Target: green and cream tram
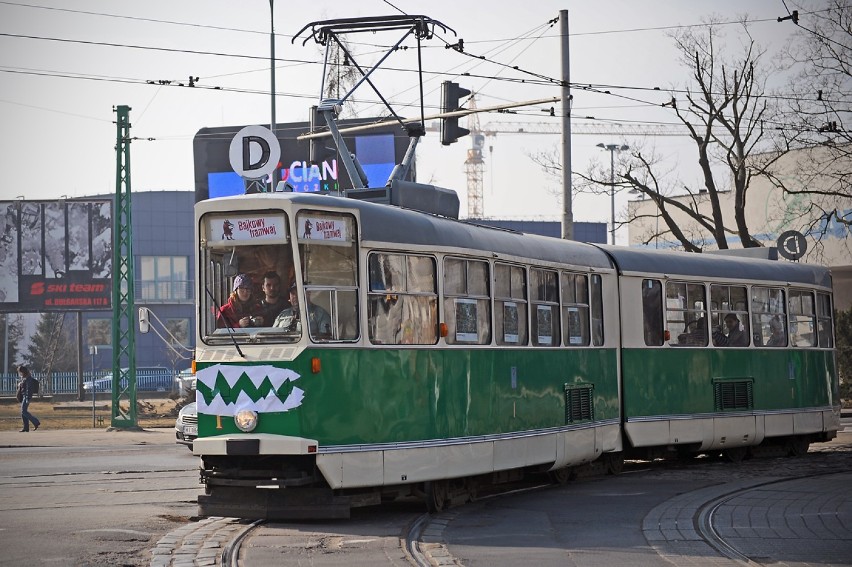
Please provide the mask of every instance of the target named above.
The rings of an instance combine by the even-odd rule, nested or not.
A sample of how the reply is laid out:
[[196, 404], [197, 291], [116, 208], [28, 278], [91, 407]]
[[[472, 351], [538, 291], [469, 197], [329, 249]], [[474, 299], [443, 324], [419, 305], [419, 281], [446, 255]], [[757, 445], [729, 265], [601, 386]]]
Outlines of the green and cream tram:
[[[834, 437], [840, 419], [832, 336], [830, 275], [820, 267], [713, 256], [604, 247], [501, 230], [397, 207], [325, 195], [274, 193], [208, 200], [196, 205], [198, 257], [197, 395], [199, 436], [193, 450], [201, 458], [206, 494], [198, 498], [202, 514], [276, 518], [348, 516], [349, 508], [400, 495], [423, 495], [432, 511], [472, 495], [478, 482], [515, 478], [529, 469], [565, 479], [575, 467], [594, 462], [617, 473], [625, 456], [649, 458], [668, 453], [723, 452], [736, 461], [759, 446], [800, 454], [811, 442]], [[223, 321], [220, 313], [237, 286], [249, 282], [253, 298], [261, 298], [270, 272], [295, 292], [286, 317]], [[726, 318], [737, 316], [740, 347]], [[782, 324], [783, 344], [771, 335]]]

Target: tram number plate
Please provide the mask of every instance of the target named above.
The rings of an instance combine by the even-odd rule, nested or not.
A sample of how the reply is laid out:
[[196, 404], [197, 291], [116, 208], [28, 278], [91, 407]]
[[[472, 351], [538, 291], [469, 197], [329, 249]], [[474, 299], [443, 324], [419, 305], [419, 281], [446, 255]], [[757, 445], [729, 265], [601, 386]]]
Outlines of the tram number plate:
[[198, 432], [197, 431], [197, 426], [184, 426], [184, 435], [187, 436], [197, 436]]

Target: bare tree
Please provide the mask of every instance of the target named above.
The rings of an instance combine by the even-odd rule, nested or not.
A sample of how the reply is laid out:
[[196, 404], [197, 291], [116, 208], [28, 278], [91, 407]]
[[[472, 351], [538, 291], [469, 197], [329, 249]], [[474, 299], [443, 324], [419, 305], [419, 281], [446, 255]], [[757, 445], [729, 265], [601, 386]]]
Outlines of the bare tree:
[[[639, 239], [646, 243], [664, 235], [688, 251], [698, 252], [709, 246], [728, 248], [733, 237], [745, 248], [764, 246], [754, 235], [762, 232], [765, 226], [749, 226], [747, 209], [754, 180], [762, 179], [760, 198], [768, 198], [766, 191], [774, 185], [779, 217], [759, 224], [781, 226], [795, 220], [801, 231], [811, 235], [819, 248], [827, 236], [838, 236], [838, 224], [848, 232], [852, 216], [843, 204], [852, 194], [852, 132], [842, 126], [852, 118], [852, 6], [841, 0], [830, 0], [830, 6], [798, 16], [799, 29], [787, 52], [786, 67], [769, 61], [765, 50], [754, 42], [745, 21], [726, 38], [712, 21], [703, 27], [689, 27], [672, 35], [684, 68], [690, 73], [685, 85], [670, 89], [671, 100], [664, 104], [690, 135], [701, 174], [696, 182], [686, 181], [677, 173], [678, 165], [658, 155], [647, 141], [631, 145], [631, 151], [618, 154], [615, 180], [611, 181], [609, 164], [595, 163], [585, 172], [575, 172], [575, 191], [602, 195], [627, 189], [655, 206], [632, 207], [621, 223], [645, 228]], [[561, 175], [561, 161], [555, 152], [529, 156], [557, 181]], [[772, 92], [766, 87], [769, 77], [785, 79], [782, 91]], [[793, 67], [798, 74], [791, 85]]]
[[[715, 245], [722, 250], [729, 247], [728, 236], [737, 236], [743, 247], [755, 247], [763, 245], [751, 234], [746, 217], [746, 206], [753, 175], [768, 169], [783, 153], [763, 154], [769, 147], [764, 118], [771, 109], [771, 101], [766, 96], [766, 76], [761, 67], [765, 52], [753, 41], [744, 23], [737, 38], [741, 40], [738, 52], [730, 57], [722, 46], [719, 28], [711, 23], [702, 28], [687, 28], [672, 35], [684, 66], [690, 73], [690, 82], [681, 89], [671, 91], [671, 99], [668, 103], [677, 119], [688, 131], [696, 152], [701, 172], [700, 181], [694, 185], [682, 180], [666, 181], [670, 176], [662, 176], [660, 158], [637, 148], [623, 164], [616, 184], [653, 201], [666, 231], [687, 251], [702, 251], [705, 240], [696, 237], [696, 232], [712, 235]], [[593, 170], [579, 177], [590, 184], [610, 186], [610, 181]], [[733, 203], [733, 225], [726, 225], [724, 206], [731, 199]]]

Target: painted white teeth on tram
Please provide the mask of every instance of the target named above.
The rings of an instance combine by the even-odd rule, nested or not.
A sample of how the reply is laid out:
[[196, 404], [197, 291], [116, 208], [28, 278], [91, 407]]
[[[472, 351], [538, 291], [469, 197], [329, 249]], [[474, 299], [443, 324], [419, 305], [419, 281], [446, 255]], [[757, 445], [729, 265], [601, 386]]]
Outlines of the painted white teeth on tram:
[[259, 413], [278, 412], [285, 412], [300, 406], [304, 398], [304, 391], [295, 386], [283, 403], [274, 392], [287, 382], [293, 382], [300, 378], [299, 374], [290, 369], [282, 369], [270, 365], [248, 366], [215, 365], [199, 371], [196, 378], [210, 389], [214, 389], [217, 378], [221, 374], [230, 387], [234, 387], [241, 376], [245, 375], [250, 379], [255, 388], [259, 389], [264, 381], [268, 379], [275, 391], [270, 391], [267, 396], [256, 401], [251, 399], [244, 391], [239, 392], [236, 402], [225, 402], [218, 393], [208, 405], [201, 394], [197, 395], [198, 412], [226, 416], [233, 416], [241, 409], [251, 409]]

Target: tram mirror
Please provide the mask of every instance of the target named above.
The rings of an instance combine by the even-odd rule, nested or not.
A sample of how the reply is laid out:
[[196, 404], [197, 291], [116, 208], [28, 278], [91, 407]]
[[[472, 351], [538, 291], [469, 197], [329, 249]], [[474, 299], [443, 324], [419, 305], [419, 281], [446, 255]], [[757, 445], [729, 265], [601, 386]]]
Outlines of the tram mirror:
[[239, 272], [239, 260], [235, 254], [235, 248], [232, 248], [230, 254], [226, 254], [224, 259], [224, 263], [223, 270], [225, 276], [230, 277], [236, 276]]
[[140, 307], [138, 311], [138, 317], [139, 329], [142, 334], [149, 332], [150, 328], [149, 313], [148, 308], [144, 307]]

